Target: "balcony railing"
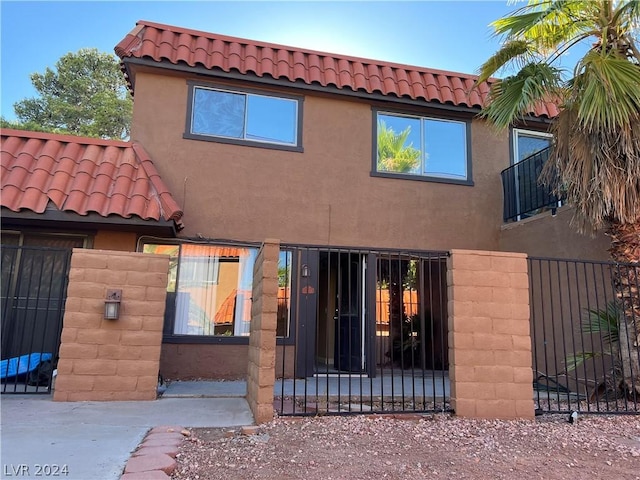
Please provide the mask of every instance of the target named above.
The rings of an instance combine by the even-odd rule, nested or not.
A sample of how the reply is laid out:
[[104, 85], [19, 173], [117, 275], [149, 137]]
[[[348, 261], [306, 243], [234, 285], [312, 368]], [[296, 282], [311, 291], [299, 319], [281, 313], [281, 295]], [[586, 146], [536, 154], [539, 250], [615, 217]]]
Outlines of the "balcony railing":
[[548, 209], [558, 208], [561, 198], [554, 195], [552, 187], [540, 183], [539, 178], [543, 167], [549, 157], [550, 147], [528, 157], [506, 169], [501, 172], [504, 198], [503, 218], [505, 222], [512, 221], [517, 221]]

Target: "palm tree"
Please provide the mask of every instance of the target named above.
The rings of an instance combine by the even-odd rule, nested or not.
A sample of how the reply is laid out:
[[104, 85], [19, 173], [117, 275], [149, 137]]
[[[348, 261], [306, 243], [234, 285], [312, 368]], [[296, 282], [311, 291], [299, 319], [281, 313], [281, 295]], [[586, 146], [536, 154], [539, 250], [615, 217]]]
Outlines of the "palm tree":
[[391, 127], [387, 127], [384, 121], [378, 121], [378, 129], [377, 146], [378, 152], [377, 157], [378, 167], [378, 171], [387, 171], [399, 173], [410, 173], [416, 170], [419, 165], [420, 151], [411, 145], [413, 144], [405, 145], [411, 129], [409, 126], [400, 133], [396, 133]]
[[[556, 192], [562, 192], [574, 209], [573, 224], [583, 233], [604, 230], [611, 238], [610, 255], [619, 264], [614, 273], [614, 284], [622, 313], [619, 320], [620, 354], [624, 376], [620, 388], [632, 395], [640, 394], [640, 228], [640, 54], [637, 46], [640, 21], [640, 1], [585, 0], [532, 0], [511, 14], [492, 23], [496, 34], [503, 37], [502, 47], [480, 67], [478, 84], [488, 80], [491, 84], [488, 102], [481, 114], [501, 130], [534, 111], [541, 103], [554, 102], [560, 110], [552, 126], [553, 146], [551, 156], [542, 173], [541, 180], [553, 186]], [[577, 48], [587, 49], [568, 76], [558, 65], [563, 55]], [[516, 66], [517, 73], [498, 80], [489, 79], [503, 68]]]

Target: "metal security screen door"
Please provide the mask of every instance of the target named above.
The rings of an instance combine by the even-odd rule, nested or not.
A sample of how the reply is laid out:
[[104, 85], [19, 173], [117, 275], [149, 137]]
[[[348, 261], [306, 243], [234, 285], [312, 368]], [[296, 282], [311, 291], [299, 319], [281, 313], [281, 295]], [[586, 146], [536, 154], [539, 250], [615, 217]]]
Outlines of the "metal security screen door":
[[[2, 345], [2, 360], [0, 364], [1, 393], [50, 393], [52, 373], [57, 361], [68, 280], [68, 272], [72, 246], [82, 246], [84, 239], [54, 239], [53, 243], [56, 247], [31, 246], [26, 244], [47, 243], [41, 238], [30, 238], [25, 236], [21, 241], [22, 245], [9, 245], [5, 243], [12, 240], [3, 235], [1, 262], [1, 293], [0, 297]], [[68, 248], [57, 248], [61, 240]]]
[[300, 265], [305, 276], [300, 278], [300, 290], [301, 294], [298, 329], [298, 372], [304, 372], [303, 376], [310, 376], [315, 374], [368, 373], [375, 374], [375, 362], [369, 362], [372, 353], [375, 330], [375, 323], [370, 315], [374, 307], [371, 303], [371, 297], [368, 293], [368, 254], [349, 250], [336, 251], [307, 249], [301, 251]]

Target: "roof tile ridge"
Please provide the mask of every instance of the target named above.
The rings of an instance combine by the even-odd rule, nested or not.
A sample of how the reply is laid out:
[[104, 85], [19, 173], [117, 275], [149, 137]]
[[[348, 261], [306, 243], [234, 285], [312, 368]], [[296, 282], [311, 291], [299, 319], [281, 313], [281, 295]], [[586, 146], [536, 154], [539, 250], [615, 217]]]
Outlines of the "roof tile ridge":
[[162, 179], [153, 162], [150, 156], [139, 142], [132, 142], [132, 147], [136, 156], [137, 161], [148, 177], [162, 207], [163, 213], [165, 220], [174, 220], [177, 224], [181, 225], [180, 220], [184, 213], [181, 208], [172, 196], [168, 187]]
[[[230, 43], [239, 43], [245, 45], [252, 45], [262, 48], [268, 48], [276, 50], [288, 50], [292, 52], [298, 52], [309, 55], [317, 55], [323, 57], [330, 57], [334, 59], [373, 65], [380, 67], [387, 66], [393, 68], [397, 68], [409, 71], [413, 70], [423, 73], [431, 73], [435, 75], [442, 75], [473, 79], [477, 79], [478, 75], [419, 66], [415, 65], [384, 61], [379, 59], [375, 59], [322, 51], [262, 41], [191, 29], [170, 25], [140, 20], [136, 25], [144, 25], [159, 29], [165, 29], [177, 33], [187, 33], [193, 35], [206, 37], [212, 40], [215, 39]], [[489, 82], [496, 80], [495, 78], [489, 78]]]
[[62, 134], [43, 132], [38, 132], [26, 130], [8, 129], [3, 128], [0, 133], [2, 137], [20, 137], [29, 139], [52, 140], [67, 143], [74, 143], [82, 145], [93, 145], [106, 147], [109, 146], [114, 146], [122, 148], [126, 148], [131, 147], [131, 142], [120, 140], [103, 139], [99, 138], [78, 136], [70, 134]]
[[139, 34], [144, 30], [145, 26], [140, 24], [138, 21], [136, 25], [114, 48], [115, 53], [120, 57], [128, 56], [127, 51], [136, 51], [142, 44], [142, 40]]

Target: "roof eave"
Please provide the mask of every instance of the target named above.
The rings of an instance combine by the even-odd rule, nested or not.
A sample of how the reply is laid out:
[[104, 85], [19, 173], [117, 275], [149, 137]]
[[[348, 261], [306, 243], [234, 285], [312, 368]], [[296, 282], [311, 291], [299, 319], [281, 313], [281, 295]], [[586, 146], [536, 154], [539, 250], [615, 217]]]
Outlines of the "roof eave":
[[23, 210], [15, 212], [5, 207], [1, 207], [0, 223], [3, 228], [12, 225], [39, 227], [54, 227], [58, 229], [73, 229], [77, 230], [88, 229], [99, 230], [99, 229], [135, 232], [141, 234], [148, 234], [152, 233], [176, 237], [181, 228], [174, 220], [145, 220], [136, 216], [126, 218], [115, 215], [105, 217], [93, 212], [83, 215], [71, 212], [49, 209], [42, 213], [38, 213], [30, 210]]
[[239, 71], [231, 71], [227, 72], [221, 69], [212, 69], [201, 66], [191, 66], [184, 63], [174, 64], [167, 60], [159, 61], [148, 58], [127, 57], [122, 60], [128, 72], [132, 72], [136, 66], [161, 69], [212, 78], [216, 78], [247, 81], [257, 84], [282, 87], [333, 94], [377, 101], [407, 104], [417, 106], [426, 106], [430, 108], [474, 114], [480, 113], [480, 106], [470, 107], [428, 100], [420, 98], [416, 99], [406, 96], [397, 96], [375, 92], [371, 93], [361, 90], [342, 89], [332, 85], [325, 86], [313, 83], [309, 84], [301, 80], [293, 82], [287, 79], [277, 78], [265, 75], [259, 76], [253, 73], [243, 73]]

